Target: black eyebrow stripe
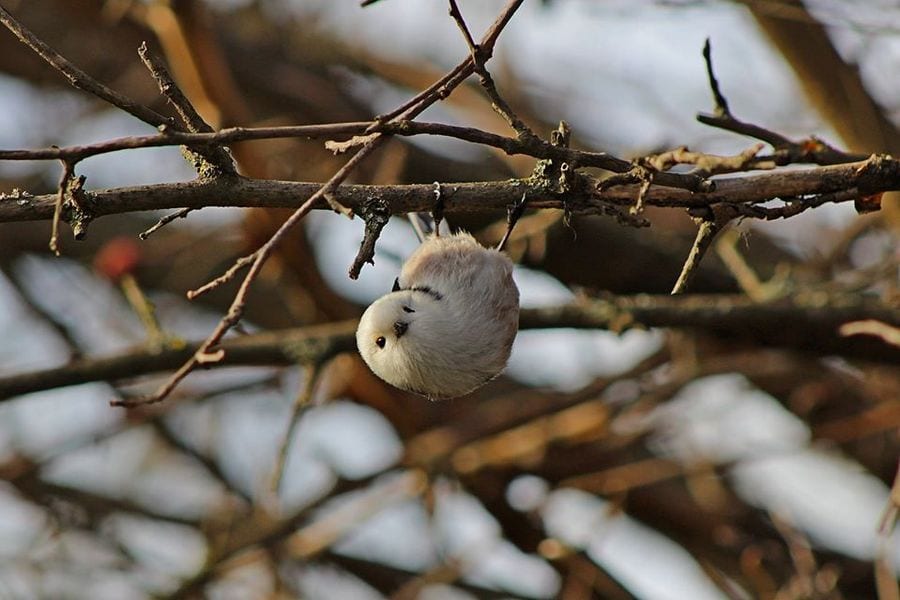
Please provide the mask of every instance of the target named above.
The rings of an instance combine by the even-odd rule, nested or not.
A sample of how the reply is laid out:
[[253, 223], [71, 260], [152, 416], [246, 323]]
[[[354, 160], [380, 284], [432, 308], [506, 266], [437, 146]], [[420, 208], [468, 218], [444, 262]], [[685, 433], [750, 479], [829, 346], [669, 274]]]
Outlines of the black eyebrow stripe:
[[427, 294], [432, 297], [436, 300], [440, 301], [443, 297], [443, 295], [435, 290], [427, 286], [416, 286], [408, 289], [411, 291], [419, 292]]

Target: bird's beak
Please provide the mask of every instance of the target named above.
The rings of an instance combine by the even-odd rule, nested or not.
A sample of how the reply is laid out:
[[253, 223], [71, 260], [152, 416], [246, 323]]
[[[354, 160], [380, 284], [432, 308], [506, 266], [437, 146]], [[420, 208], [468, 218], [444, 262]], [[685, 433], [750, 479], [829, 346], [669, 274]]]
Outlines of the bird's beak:
[[393, 327], [395, 334], [398, 339], [404, 335], [408, 329], [409, 323], [402, 321], [396, 321], [393, 325]]

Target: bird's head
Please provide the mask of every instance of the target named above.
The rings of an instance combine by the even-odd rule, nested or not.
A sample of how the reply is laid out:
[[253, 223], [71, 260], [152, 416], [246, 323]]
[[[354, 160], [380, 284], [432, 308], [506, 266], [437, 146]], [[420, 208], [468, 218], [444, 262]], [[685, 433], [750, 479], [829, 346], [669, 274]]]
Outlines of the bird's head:
[[435, 300], [427, 295], [409, 290], [399, 290], [386, 295], [370, 305], [361, 318], [356, 333], [357, 346], [363, 358], [373, 372], [387, 382], [401, 389], [423, 393], [427, 390], [428, 374], [424, 371], [430, 349], [434, 347], [436, 334], [435, 327], [440, 327], [439, 309]]

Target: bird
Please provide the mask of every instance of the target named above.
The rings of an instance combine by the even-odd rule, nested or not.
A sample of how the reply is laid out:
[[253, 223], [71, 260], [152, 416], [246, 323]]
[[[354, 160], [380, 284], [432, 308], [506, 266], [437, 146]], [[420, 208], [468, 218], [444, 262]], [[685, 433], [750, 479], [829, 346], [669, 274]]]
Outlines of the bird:
[[421, 244], [406, 260], [390, 292], [374, 301], [362, 315], [356, 333], [357, 346], [362, 358], [374, 373], [392, 386], [436, 400], [455, 398], [472, 392], [500, 374], [507, 364], [518, 329], [519, 313], [519, 292], [513, 278], [513, 263], [502, 249], [515, 222], [512, 209], [507, 234], [498, 248], [486, 248], [465, 231], [442, 235], [439, 228], [425, 235]]

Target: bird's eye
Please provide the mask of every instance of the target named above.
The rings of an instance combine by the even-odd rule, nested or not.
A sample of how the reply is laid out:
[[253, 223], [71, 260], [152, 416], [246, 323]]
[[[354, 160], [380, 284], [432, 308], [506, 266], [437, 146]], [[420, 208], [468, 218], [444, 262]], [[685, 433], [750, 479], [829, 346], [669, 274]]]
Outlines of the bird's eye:
[[379, 336], [375, 341], [376, 345], [380, 348], [384, 348], [386, 344], [386, 338], [383, 336]]

